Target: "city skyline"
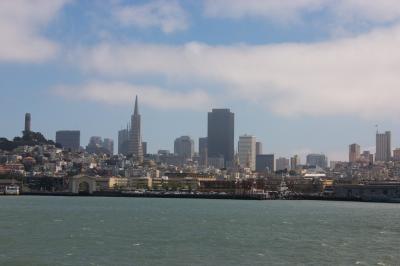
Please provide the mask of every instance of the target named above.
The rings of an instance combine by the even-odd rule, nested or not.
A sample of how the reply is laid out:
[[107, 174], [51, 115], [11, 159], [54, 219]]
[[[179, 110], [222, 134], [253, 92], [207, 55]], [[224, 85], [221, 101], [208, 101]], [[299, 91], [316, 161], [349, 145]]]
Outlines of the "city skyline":
[[[63, 0], [39, 0], [34, 6], [28, 0], [17, 4], [0, 4], [0, 12], [14, 16], [2, 16], [0, 32], [5, 38], [0, 49], [0, 73], [2, 77], [0, 107], [1, 135], [10, 138], [20, 134], [20, 118], [29, 111], [33, 117], [33, 130], [41, 131], [48, 138], [54, 139], [57, 130], [81, 130], [81, 143], [87, 144], [91, 136], [99, 135], [117, 140], [117, 132], [129, 118], [132, 98], [137, 94], [143, 101], [141, 108], [143, 118], [142, 133], [149, 145], [148, 150], [155, 153], [159, 149], [173, 150], [173, 139], [183, 135], [191, 136], [197, 144], [198, 138], [207, 136], [207, 117], [203, 114], [213, 108], [229, 108], [236, 114], [235, 146], [240, 135], [251, 134], [262, 142], [265, 153], [275, 153], [278, 157], [299, 154], [303, 162], [306, 154], [324, 152], [331, 160], [346, 160], [348, 156], [347, 145], [357, 142], [363, 150], [374, 152], [374, 125], [378, 124], [382, 131], [391, 130], [393, 148], [399, 147], [400, 124], [396, 121], [399, 111], [395, 99], [397, 95], [397, 74], [390, 70], [397, 65], [398, 40], [392, 37], [398, 35], [399, 6], [391, 1], [369, 1], [364, 5], [350, 1], [340, 1], [339, 8], [320, 0], [272, 4], [268, 1], [254, 1], [246, 6], [235, 0], [228, 6], [223, 0], [211, 1], [113, 1], [95, 4]], [[168, 128], [161, 135], [158, 128]], [[12, 36], [4, 29], [12, 29]], [[227, 6], [224, 13], [221, 6]]]

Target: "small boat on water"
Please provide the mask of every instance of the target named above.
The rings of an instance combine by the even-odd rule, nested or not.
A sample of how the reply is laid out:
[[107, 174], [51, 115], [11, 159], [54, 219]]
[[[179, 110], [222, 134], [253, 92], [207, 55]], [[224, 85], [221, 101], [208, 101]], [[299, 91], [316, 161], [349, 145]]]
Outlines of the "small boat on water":
[[11, 186], [6, 186], [4, 192], [5, 195], [18, 195], [20, 194], [19, 187], [20, 186], [13, 185], [9, 185]]

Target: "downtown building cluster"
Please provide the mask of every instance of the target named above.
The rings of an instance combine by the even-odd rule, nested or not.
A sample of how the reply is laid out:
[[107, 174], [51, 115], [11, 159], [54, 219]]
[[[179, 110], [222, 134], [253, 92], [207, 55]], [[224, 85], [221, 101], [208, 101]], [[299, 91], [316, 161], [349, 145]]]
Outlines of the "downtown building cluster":
[[56, 132], [56, 143], [30, 142], [35, 133], [31, 131], [31, 114], [26, 114], [22, 142], [16, 148], [0, 150], [0, 188], [8, 183], [18, 183], [27, 192], [36, 192], [41, 191], [66, 193], [97, 192], [116, 192], [171, 191], [181, 191], [201, 193], [214, 193], [245, 194], [274, 192], [281, 195], [287, 193], [317, 195], [333, 193], [335, 187], [341, 189], [342, 195], [348, 189], [355, 190], [346, 186], [366, 184], [375, 185], [382, 183], [393, 184], [400, 181], [400, 149], [396, 149], [392, 152], [390, 132], [376, 133], [376, 156], [369, 151], [361, 151], [360, 145], [352, 143], [349, 147], [349, 161], [344, 162], [332, 161], [328, 167], [328, 157], [323, 154], [307, 154], [306, 163], [302, 164], [298, 155], [294, 155], [288, 158], [276, 156], [272, 153], [264, 153], [262, 144], [255, 136], [246, 134], [239, 136], [235, 152], [235, 114], [228, 109], [213, 109], [208, 114], [208, 123], [207, 136], [198, 139], [198, 151], [195, 151], [195, 141], [189, 136], [182, 136], [175, 139], [173, 152], [166, 150], [159, 150], [155, 155], [147, 152], [147, 143], [142, 140], [141, 118], [138, 100], [136, 96], [132, 117], [126, 128], [118, 131], [118, 153], [114, 155], [113, 141], [109, 138], [91, 137], [88, 145], [84, 148], [80, 146], [80, 130], [64, 130]]

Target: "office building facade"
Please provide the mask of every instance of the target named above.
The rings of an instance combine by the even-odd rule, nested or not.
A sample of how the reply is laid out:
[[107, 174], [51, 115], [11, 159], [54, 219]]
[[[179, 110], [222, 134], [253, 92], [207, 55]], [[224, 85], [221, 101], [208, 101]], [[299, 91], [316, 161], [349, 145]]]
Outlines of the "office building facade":
[[214, 109], [208, 113], [208, 155], [209, 161], [212, 157], [218, 159], [223, 158], [225, 167], [233, 165], [234, 157], [234, 114], [228, 109]]
[[387, 162], [391, 160], [391, 132], [389, 131], [384, 132], [386, 133], [381, 133], [377, 132], [376, 135], [376, 148], [375, 161], [380, 162]]
[[260, 173], [273, 173], [275, 170], [275, 155], [273, 154], [263, 154], [259, 155], [256, 155], [256, 171]]
[[360, 149], [360, 145], [359, 145], [355, 143], [350, 145], [349, 146], [349, 162], [352, 163], [358, 162], [360, 159], [361, 152]]
[[194, 141], [188, 136], [182, 136], [178, 138], [177, 138], [174, 143], [174, 154], [180, 157], [184, 160], [192, 159], [194, 154]]
[[308, 166], [314, 167], [327, 168], [327, 164], [328, 160], [326, 156], [323, 154], [308, 154], [307, 157], [306, 162]]
[[257, 170], [256, 169], [256, 138], [253, 136], [248, 135], [244, 135], [239, 137], [238, 147], [238, 151], [239, 161], [241, 167], [249, 168], [253, 171]]
[[61, 144], [62, 148], [64, 149], [74, 151], [78, 151], [80, 148], [80, 131], [78, 130], [61, 130], [56, 132], [56, 143]]

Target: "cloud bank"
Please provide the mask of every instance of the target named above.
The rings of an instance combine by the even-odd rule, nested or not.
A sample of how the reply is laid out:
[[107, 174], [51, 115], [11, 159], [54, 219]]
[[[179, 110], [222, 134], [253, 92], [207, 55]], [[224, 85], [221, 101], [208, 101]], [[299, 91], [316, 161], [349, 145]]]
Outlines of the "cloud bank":
[[158, 1], [153, 1], [140, 5], [119, 6], [114, 12], [117, 19], [125, 26], [134, 26], [140, 28], [158, 27], [165, 33], [172, 33], [178, 31], [185, 30], [188, 26], [188, 19], [185, 11], [177, 1], [156, 0]]
[[399, 86], [400, 56], [400, 26], [388, 29], [378, 30], [355, 37], [310, 44], [293, 43], [255, 46], [249, 45], [214, 46], [199, 43], [188, 43], [182, 46], [138, 44], [121, 45], [115, 44], [102, 44], [84, 51], [79, 55], [81, 67], [87, 71], [123, 78], [133, 75], [159, 76], [166, 77], [172, 82], [185, 82], [191, 86], [196, 86], [196, 79], [221, 84], [220, 92], [232, 95], [240, 99], [257, 103], [278, 114], [289, 116], [298, 115], [337, 115], [348, 114], [369, 118], [400, 114], [400, 105], [396, 102], [400, 94]]
[[40, 31], [45, 26], [55, 17], [58, 12], [69, 0], [5, 0], [0, 2], [0, 61], [9, 62], [39, 62], [51, 58], [58, 51], [58, 45], [42, 36]]
[[139, 95], [141, 103], [148, 106], [159, 109], [174, 110], [185, 109], [197, 111], [207, 110], [212, 105], [212, 101], [208, 95], [208, 94], [200, 90], [193, 90], [189, 92], [181, 92], [168, 90], [154, 86], [133, 85], [131, 84], [119, 82], [105, 82], [93, 81], [80, 86], [58, 86], [52, 90], [58, 95], [75, 100], [85, 100], [98, 102], [112, 105], [129, 104], [133, 103], [135, 95]]
[[334, 18], [335, 22], [339, 24], [345, 22], [356, 21], [354, 20], [375, 23], [381, 23], [398, 21], [400, 16], [400, 2], [397, 0], [338, 0], [333, 1], [325, 0], [255, 0], [206, 0], [204, 6], [204, 13], [209, 17], [238, 19], [246, 17], [258, 17], [280, 22], [295, 22], [303, 16], [307, 14], [312, 14], [320, 12], [324, 12]]

